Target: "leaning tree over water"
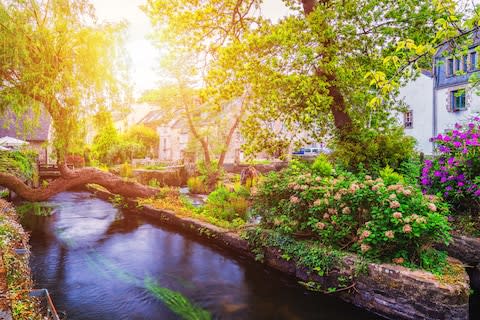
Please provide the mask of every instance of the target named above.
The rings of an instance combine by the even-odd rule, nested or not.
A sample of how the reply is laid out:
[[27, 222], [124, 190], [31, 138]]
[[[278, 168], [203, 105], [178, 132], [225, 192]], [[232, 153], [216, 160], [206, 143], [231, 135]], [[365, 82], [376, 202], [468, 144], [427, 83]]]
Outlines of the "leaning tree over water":
[[32, 189], [14, 176], [0, 172], [0, 184], [12, 190], [25, 199], [35, 201], [47, 199], [57, 193], [73, 187], [93, 183], [101, 185], [113, 192], [131, 197], [153, 195], [156, 191], [145, 186], [124, 181], [114, 175], [92, 168], [69, 170], [65, 164], [66, 155], [74, 148], [81, 129], [81, 120], [85, 115], [92, 114], [101, 106], [114, 106], [120, 104], [126, 98], [128, 91], [121, 46], [124, 24], [99, 24], [96, 20], [93, 7], [87, 0], [25, 1], [8, 0], [0, 2], [0, 112], [14, 112], [18, 114], [25, 112], [45, 110], [51, 116], [54, 133], [53, 144], [62, 176], [41, 189]]

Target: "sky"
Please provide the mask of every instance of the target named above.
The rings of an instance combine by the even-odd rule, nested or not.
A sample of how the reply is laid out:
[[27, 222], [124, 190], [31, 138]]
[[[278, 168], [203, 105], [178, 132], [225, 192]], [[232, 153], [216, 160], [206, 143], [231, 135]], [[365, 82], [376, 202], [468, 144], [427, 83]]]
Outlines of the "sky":
[[[149, 20], [145, 14], [140, 10], [139, 6], [145, 3], [145, 0], [91, 0], [96, 9], [97, 18], [101, 21], [115, 22], [122, 21], [127, 21], [129, 24], [128, 34], [126, 42], [126, 49], [130, 57], [131, 65], [131, 79], [134, 85], [134, 94], [138, 98], [144, 90], [155, 88], [162, 77], [158, 67], [161, 56], [158, 49], [153, 46], [147, 38], [148, 35], [151, 31], [151, 26]], [[275, 20], [287, 14], [288, 10], [283, 4], [281, 0], [265, 0], [262, 9], [262, 14], [267, 18]]]

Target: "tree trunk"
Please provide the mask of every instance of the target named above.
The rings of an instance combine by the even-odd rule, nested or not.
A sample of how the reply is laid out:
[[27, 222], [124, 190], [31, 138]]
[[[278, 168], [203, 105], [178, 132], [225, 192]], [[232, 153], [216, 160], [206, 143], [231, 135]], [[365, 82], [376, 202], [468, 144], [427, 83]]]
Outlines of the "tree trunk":
[[10, 174], [0, 173], [0, 185], [7, 188], [26, 200], [31, 201], [44, 201], [59, 193], [75, 187], [84, 186], [88, 184], [97, 184], [104, 187], [113, 193], [121, 195], [127, 198], [148, 197], [154, 196], [158, 190], [133, 182], [124, 181], [123, 179], [113, 174], [109, 173], [93, 168], [84, 168], [76, 170], [71, 170], [61, 167], [62, 176], [51, 182], [45, 187], [35, 189], [28, 186], [18, 178]]
[[[340, 89], [335, 83], [337, 79], [335, 74], [325, 72], [325, 71], [317, 68], [316, 75], [320, 77], [324, 77], [328, 81], [329, 85], [328, 89], [329, 91], [329, 95], [333, 100], [333, 101], [330, 107], [332, 114], [334, 118], [334, 124], [340, 135], [343, 135], [349, 132], [352, 128], [352, 121], [348, 113], [347, 113], [345, 101]], [[312, 13], [315, 9], [317, 3], [326, 4], [331, 0], [302, 0], [302, 3], [305, 16], [307, 16]], [[326, 39], [322, 44], [326, 47], [330, 46], [330, 40]], [[323, 58], [330, 60], [330, 57]]]
[[245, 105], [247, 97], [245, 96], [244, 95], [242, 102], [239, 112], [231, 128], [230, 129], [225, 142], [224, 148], [221, 153], [219, 159], [218, 164], [219, 169], [223, 166], [228, 149], [232, 139], [234, 133], [240, 123], [241, 120], [245, 112]]
[[186, 98], [186, 94], [184, 92], [184, 85], [183, 85], [180, 80], [179, 90], [180, 89], [181, 98], [182, 98], [185, 111], [185, 114], [189, 128], [195, 139], [197, 139], [201, 144], [204, 154], [204, 158], [205, 164], [209, 167], [211, 163], [210, 152], [209, 153], [208, 143], [205, 138], [200, 135], [196, 128], [194, 123], [193, 122], [192, 117], [189, 106], [189, 102]]

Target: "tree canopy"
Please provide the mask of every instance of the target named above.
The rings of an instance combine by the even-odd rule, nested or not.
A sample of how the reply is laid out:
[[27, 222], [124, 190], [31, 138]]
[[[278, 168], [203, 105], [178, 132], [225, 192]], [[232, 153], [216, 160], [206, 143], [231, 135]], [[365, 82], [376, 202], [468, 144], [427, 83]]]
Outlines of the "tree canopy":
[[[223, 159], [234, 131], [241, 126], [247, 154], [267, 150], [273, 153], [293, 144], [332, 135], [338, 146], [346, 145], [346, 151], [356, 153], [367, 150], [358, 146], [373, 141], [385, 141], [395, 152], [397, 144], [404, 144], [402, 137], [394, 141], [386, 137], [394, 123], [393, 111], [401, 111], [404, 105], [396, 99], [399, 86], [425, 68], [432, 68], [432, 57], [439, 52], [444, 55], [463, 55], [478, 38], [480, 9], [469, 1], [434, 0], [283, 0], [291, 13], [277, 21], [268, 20], [261, 15], [262, 0], [148, 0], [143, 9], [153, 24], [152, 41], [169, 51], [161, 65], [167, 77], [168, 93], [158, 101], [170, 101], [170, 116], [184, 116], [193, 135], [202, 146], [206, 162], [210, 162], [209, 127], [200, 125], [206, 120], [220, 124], [225, 128], [224, 142], [220, 144], [219, 163]], [[54, 144], [61, 162], [80, 139], [85, 116], [92, 116], [100, 110], [123, 107], [130, 97], [126, 63], [121, 46], [124, 24], [98, 24], [92, 5], [86, 0], [25, 1], [19, 0], [5, 0], [0, 3], [0, 112], [11, 111], [19, 113], [42, 106], [52, 116], [55, 135]], [[224, 107], [240, 100], [239, 110], [226, 115]], [[97, 179], [115, 185], [110, 178], [95, 172]], [[16, 187], [20, 183], [1, 175], [8, 185]], [[55, 190], [60, 190], [63, 182], [58, 182]], [[22, 185], [25, 195], [32, 192]], [[473, 75], [472, 82], [478, 82], [478, 75]], [[144, 194], [150, 194], [152, 190], [140, 190]], [[156, 99], [154, 91], [148, 99]]]
[[66, 154], [76, 149], [75, 142], [84, 140], [79, 138], [82, 132], [83, 119], [94, 114], [101, 108], [109, 109], [123, 107], [130, 97], [129, 83], [126, 74], [127, 67], [121, 44], [123, 36], [124, 24], [101, 24], [97, 22], [92, 5], [86, 0], [56, 0], [52, 1], [32, 0], [6, 0], [0, 2], [0, 112], [11, 111], [21, 113], [31, 109], [38, 110], [41, 106], [51, 115], [54, 131], [54, 145], [60, 166], [61, 177], [41, 188], [33, 189], [11, 174], [0, 172], [0, 185], [5, 186], [27, 200], [34, 201], [44, 200], [67, 189], [91, 183], [97, 183], [116, 193], [129, 197], [148, 196], [154, 195], [156, 191], [145, 186], [125, 181], [115, 175], [92, 168], [69, 170], [65, 164]]
[[[398, 78], [393, 79], [406, 57], [397, 52], [397, 43], [408, 39], [415, 42], [429, 43], [435, 40], [435, 22], [446, 15], [429, 0], [418, 1], [324, 0], [283, 1], [291, 10], [291, 14], [275, 22], [262, 18], [259, 12], [262, 0], [214, 0], [193, 2], [181, 0], [174, 1], [148, 0], [145, 10], [155, 25], [155, 41], [167, 43], [173, 55], [183, 52], [195, 58], [190, 60], [191, 79], [200, 79], [206, 95], [215, 95], [223, 99], [241, 95], [248, 89], [252, 100], [242, 126], [242, 131], [247, 141], [247, 151], [259, 151], [277, 144], [281, 145], [310, 138], [318, 139], [329, 132], [344, 135], [357, 127], [379, 127], [389, 125], [389, 111], [400, 106], [391, 100], [378, 98], [378, 89], [372, 85], [372, 70], [376, 71], [373, 76], [383, 75], [393, 80], [383, 85], [382, 90], [394, 95]], [[415, 62], [428, 68], [430, 62], [429, 57], [425, 56]], [[392, 63], [384, 63], [385, 58], [392, 55], [397, 58], [391, 58]]]
[[0, 3], [0, 74], [3, 82], [0, 88], [0, 112], [8, 109], [17, 112], [23, 112], [31, 108], [38, 109], [41, 104], [52, 118], [55, 135], [54, 145], [61, 160], [73, 146], [77, 133], [81, 131], [82, 117], [89, 113], [94, 113], [98, 106], [117, 106], [129, 97], [128, 84], [125, 77], [125, 67], [121, 44], [124, 24], [99, 24], [96, 20], [92, 5], [86, 0], [29, 1], [7, 0]]

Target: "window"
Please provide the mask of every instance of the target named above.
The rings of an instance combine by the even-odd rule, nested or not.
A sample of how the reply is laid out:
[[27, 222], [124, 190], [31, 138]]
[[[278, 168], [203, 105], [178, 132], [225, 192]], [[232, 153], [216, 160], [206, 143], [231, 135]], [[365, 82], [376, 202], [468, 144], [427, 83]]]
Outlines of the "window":
[[448, 59], [447, 62], [447, 76], [452, 76], [454, 73], [454, 59]]
[[406, 129], [410, 129], [413, 128], [413, 112], [414, 111], [410, 110], [404, 113], [404, 126]]
[[471, 52], [470, 55], [470, 71], [473, 71], [477, 69], [477, 53], [475, 52]]
[[463, 63], [463, 71], [466, 72], [468, 71], [468, 56], [466, 55], [462, 57]]
[[461, 89], [459, 90], [455, 90], [450, 92], [450, 95], [451, 109], [453, 112], [465, 110], [466, 108], [466, 98], [465, 89]]
[[462, 60], [458, 59], [453, 60], [455, 61], [455, 72], [457, 72], [461, 71], [461, 61]]

